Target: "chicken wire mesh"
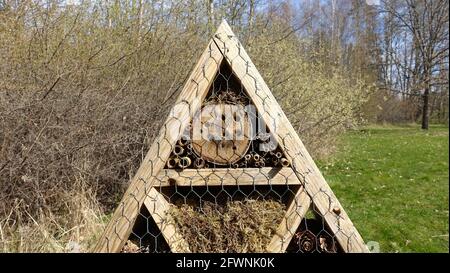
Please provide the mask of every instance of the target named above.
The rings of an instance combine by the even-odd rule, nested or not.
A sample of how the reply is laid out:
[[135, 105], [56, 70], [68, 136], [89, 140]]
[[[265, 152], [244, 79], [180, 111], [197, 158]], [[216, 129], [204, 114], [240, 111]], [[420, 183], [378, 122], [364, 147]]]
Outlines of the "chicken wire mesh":
[[[323, 216], [311, 201], [317, 197], [307, 194], [303, 187], [308, 181], [291, 164], [293, 158], [305, 156], [301, 154], [294, 154], [283, 146], [285, 136], [277, 135], [276, 131], [269, 132], [267, 125], [261, 117], [239, 78], [234, 73], [230, 66], [236, 58], [243, 58], [240, 47], [237, 55], [230, 59], [217, 61], [210, 44], [208, 58], [216, 63], [217, 69], [212, 78], [207, 77], [205, 63], [201, 69], [203, 76], [200, 80], [208, 82], [208, 91], [201, 104], [184, 127], [182, 121], [172, 115], [161, 130], [159, 141], [153, 144], [158, 156], [149, 160], [154, 167], [156, 162], [162, 162], [163, 169], [142, 182], [147, 185], [145, 201], [134, 200], [140, 209], [136, 219], [129, 219], [123, 205], [118, 210], [132, 227], [130, 237], [122, 239], [117, 231], [107, 236], [116, 236], [125, 242], [120, 252], [265, 252], [271, 244], [278, 242], [281, 251], [294, 252], [342, 252], [343, 248], [337, 241], [336, 235], [339, 231], [332, 233]], [[257, 96], [263, 96], [258, 91], [258, 77], [247, 72], [247, 76], [254, 80]], [[178, 104], [187, 105], [191, 113], [196, 106], [186, 100], [181, 100]], [[337, 208], [332, 214], [339, 228], [340, 212]], [[267, 113], [272, 122], [276, 124], [279, 113]], [[162, 147], [167, 144], [171, 146], [169, 156], [164, 156]], [[323, 190], [317, 193], [331, 200], [333, 194]], [[233, 36], [216, 37], [219, 45], [225, 39], [237, 39]], [[296, 225], [288, 222], [297, 216], [302, 220]], [[303, 193], [308, 199], [301, 202], [296, 197]], [[197, 97], [202, 97], [198, 88], [193, 91]], [[170, 138], [173, 134], [179, 136], [176, 140]], [[267, 97], [259, 97], [265, 103]], [[349, 252], [350, 244], [344, 247]], [[348, 236], [348, 243], [354, 234]], [[195, 85], [201, 86], [198, 80]]]

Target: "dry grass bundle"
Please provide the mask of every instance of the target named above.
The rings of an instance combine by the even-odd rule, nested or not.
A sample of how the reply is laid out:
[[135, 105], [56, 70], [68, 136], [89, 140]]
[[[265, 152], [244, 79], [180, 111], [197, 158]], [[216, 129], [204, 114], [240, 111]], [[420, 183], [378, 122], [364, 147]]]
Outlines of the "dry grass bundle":
[[180, 207], [173, 206], [170, 212], [185, 239], [193, 252], [216, 252], [220, 253], [227, 252], [235, 253], [252, 252], [265, 252], [265, 248], [269, 243], [285, 212], [285, 206], [278, 202], [270, 200], [246, 200], [244, 201], [232, 201], [223, 206], [208, 202], [203, 203], [202, 208], [195, 208], [185, 204]]

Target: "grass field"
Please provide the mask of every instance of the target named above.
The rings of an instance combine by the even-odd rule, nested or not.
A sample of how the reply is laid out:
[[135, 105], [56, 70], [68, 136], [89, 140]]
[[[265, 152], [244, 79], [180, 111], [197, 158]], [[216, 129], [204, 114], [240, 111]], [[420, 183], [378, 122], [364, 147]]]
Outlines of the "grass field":
[[364, 129], [350, 132], [343, 137], [338, 145], [341, 149], [333, 157], [318, 163], [327, 180], [366, 242], [375, 241], [379, 243], [381, 252], [449, 252], [449, 142], [448, 127], [432, 126], [428, 132], [424, 132], [417, 126], [393, 127], [395, 126], [379, 127], [372, 126]]

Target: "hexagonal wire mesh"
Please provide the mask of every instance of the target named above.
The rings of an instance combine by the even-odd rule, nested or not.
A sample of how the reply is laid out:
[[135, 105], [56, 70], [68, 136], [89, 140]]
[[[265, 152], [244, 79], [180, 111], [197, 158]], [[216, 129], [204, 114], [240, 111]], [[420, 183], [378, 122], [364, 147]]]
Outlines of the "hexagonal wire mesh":
[[[119, 251], [126, 252], [256, 252], [274, 251], [303, 252], [340, 252], [344, 250], [337, 240], [337, 233], [346, 236], [348, 244], [344, 246], [346, 251], [351, 251], [351, 239], [360, 235], [356, 233], [346, 234], [340, 230], [340, 205], [323, 213], [310, 201], [319, 198], [329, 201], [330, 206], [336, 202], [333, 192], [320, 188], [313, 196], [303, 188], [308, 181], [308, 174], [302, 173], [291, 165], [295, 158], [306, 156], [288, 149], [284, 144], [291, 136], [268, 130], [267, 122], [273, 122], [272, 128], [277, 128], [277, 119], [284, 114], [271, 112], [270, 104], [272, 99], [259, 89], [261, 85], [259, 75], [252, 74], [248, 68], [251, 64], [240, 44], [233, 35], [216, 35], [190, 78], [193, 88], [187, 90], [193, 97], [185, 99], [182, 94], [176, 106], [180, 106], [179, 112], [188, 111], [190, 115], [189, 119], [172, 111], [150, 151], [151, 157], [144, 160], [148, 162], [146, 172], [151, 173], [145, 178], [139, 177], [140, 183], [145, 185], [145, 194], [131, 186], [127, 193], [130, 205], [122, 203], [117, 210], [131, 232], [128, 239], [122, 237], [121, 229], [116, 227], [107, 237], [116, 236], [127, 243]], [[254, 93], [262, 104], [258, 111], [243, 84], [244, 78], [255, 86]], [[217, 49], [228, 52], [226, 39], [235, 41], [235, 56], [217, 57]], [[236, 75], [234, 65], [238, 59], [247, 65], [243, 75]], [[324, 216], [334, 220], [333, 224], [339, 228], [331, 232]], [[126, 215], [130, 208], [140, 211], [136, 217]], [[261, 109], [265, 109], [265, 113], [260, 113]]]

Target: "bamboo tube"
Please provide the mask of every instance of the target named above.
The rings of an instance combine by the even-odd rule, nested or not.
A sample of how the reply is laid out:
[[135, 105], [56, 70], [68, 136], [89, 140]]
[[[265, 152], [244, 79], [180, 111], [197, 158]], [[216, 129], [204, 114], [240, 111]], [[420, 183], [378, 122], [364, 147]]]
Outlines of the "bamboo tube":
[[178, 162], [178, 166], [183, 169], [184, 169], [190, 166], [191, 164], [191, 159], [187, 157], [182, 157]]
[[186, 146], [188, 144], [188, 140], [186, 139], [180, 138], [182, 139], [180, 139], [177, 141], [178, 145], [182, 146]]
[[260, 161], [259, 160], [260, 166], [261, 167], [265, 167], [266, 163], [265, 165], [265, 161], [262, 157]]
[[253, 156], [253, 160], [255, 161], [259, 161], [260, 159], [261, 158], [259, 154], [255, 153]]
[[172, 157], [168, 159], [167, 163], [167, 167], [171, 169], [176, 167], [177, 163], [178, 163], [178, 159], [173, 157]]
[[285, 158], [281, 158], [281, 160], [280, 161], [282, 166], [284, 167], [288, 167], [289, 165], [289, 161]]
[[179, 145], [176, 145], [174, 148], [173, 153], [176, 155], [182, 155], [184, 151], [184, 148]]

